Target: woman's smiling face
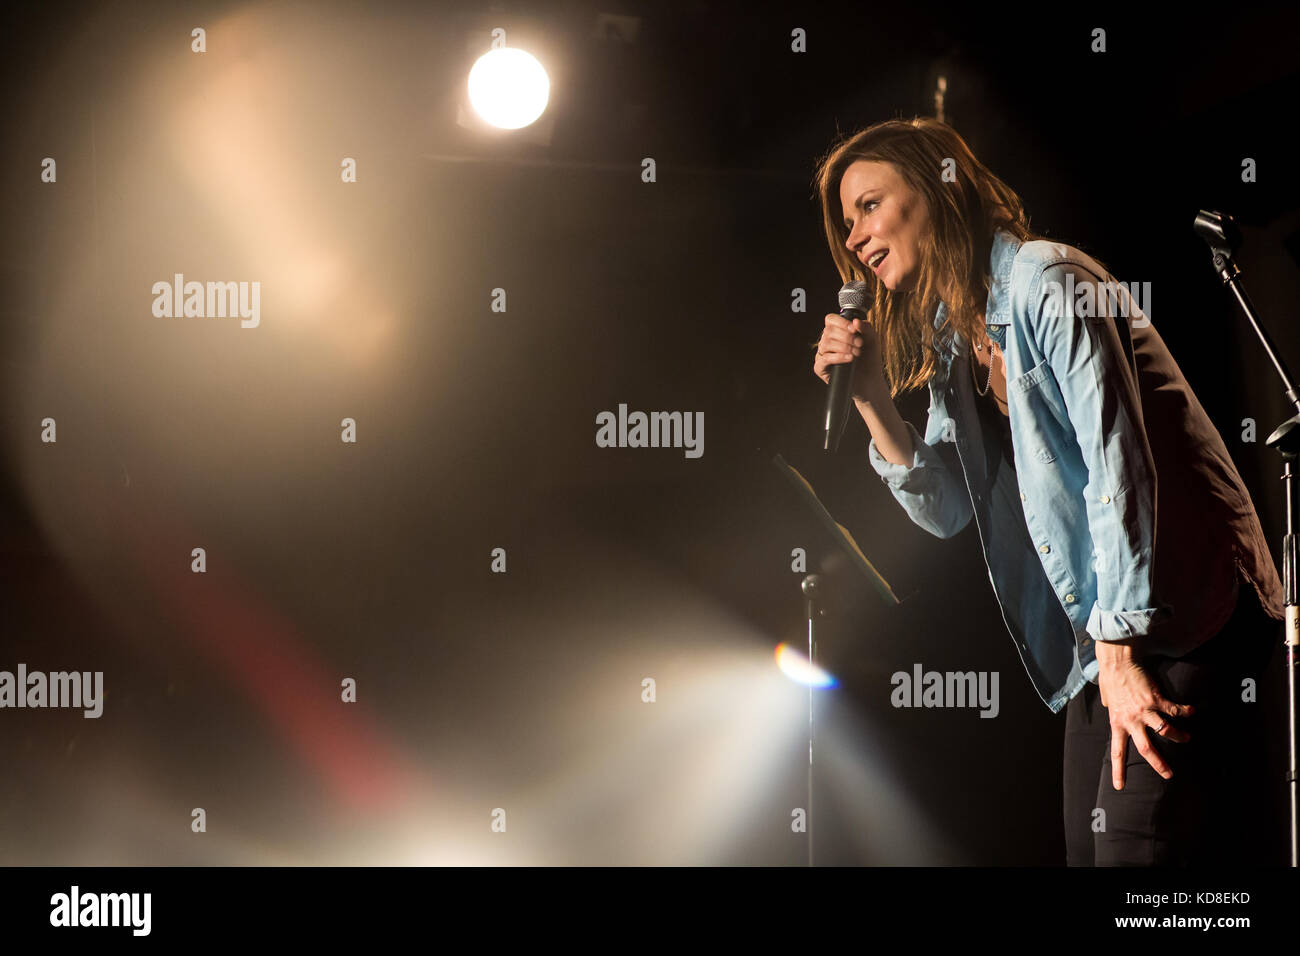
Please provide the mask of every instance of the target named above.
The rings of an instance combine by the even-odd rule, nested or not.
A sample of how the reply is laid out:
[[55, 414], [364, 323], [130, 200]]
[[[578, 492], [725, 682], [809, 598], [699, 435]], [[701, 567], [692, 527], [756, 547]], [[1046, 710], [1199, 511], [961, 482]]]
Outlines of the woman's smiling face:
[[[919, 274], [921, 253], [920, 240], [930, 219], [924, 198], [910, 187], [890, 163], [857, 160], [848, 167], [841, 180], [840, 193], [844, 223], [850, 232], [845, 247], [892, 292], [909, 292], [915, 287]], [[888, 252], [873, 270], [870, 261], [881, 252]]]

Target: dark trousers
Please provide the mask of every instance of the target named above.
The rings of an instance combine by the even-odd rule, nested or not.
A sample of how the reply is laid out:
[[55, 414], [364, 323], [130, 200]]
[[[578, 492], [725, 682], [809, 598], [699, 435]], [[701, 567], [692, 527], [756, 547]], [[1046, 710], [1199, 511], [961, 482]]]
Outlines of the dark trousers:
[[[1196, 714], [1173, 722], [1190, 734], [1190, 741], [1178, 744], [1148, 730], [1148, 738], [1167, 763], [1173, 776], [1165, 781], [1128, 739], [1124, 790], [1115, 791], [1112, 780], [1109, 719], [1097, 685], [1089, 682], [1068, 704], [1064, 751], [1064, 813], [1068, 866], [1284, 865], [1287, 861], [1283, 765], [1276, 765], [1276, 737], [1286, 731], [1269, 720], [1278, 711], [1264, 702], [1278, 698], [1273, 682], [1260, 681], [1282, 640], [1282, 624], [1263, 613], [1253, 587], [1243, 581], [1234, 615], [1218, 634], [1182, 658], [1151, 656], [1139, 661], [1169, 701], [1194, 705]], [[1255, 680], [1256, 702], [1242, 701], [1246, 678]]]

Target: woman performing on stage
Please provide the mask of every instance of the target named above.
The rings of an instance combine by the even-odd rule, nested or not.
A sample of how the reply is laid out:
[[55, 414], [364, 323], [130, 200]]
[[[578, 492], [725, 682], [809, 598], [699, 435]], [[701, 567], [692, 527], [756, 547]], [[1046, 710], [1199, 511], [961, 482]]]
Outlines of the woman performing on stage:
[[[1077, 248], [1033, 234], [1018, 196], [979, 162], [959, 135], [940, 121], [921, 118], [878, 123], [837, 143], [820, 163], [817, 178], [830, 250], [843, 280], [864, 279], [874, 294], [867, 323], [827, 314], [813, 369], [827, 383], [831, 365], [854, 361], [854, 404], [870, 431], [869, 462], [916, 525], [946, 539], [975, 519], [993, 589], [1030, 680], [1050, 711], [1066, 710], [1063, 781], [1067, 862], [1072, 865], [1166, 865], [1279, 862], [1284, 830], [1272, 829], [1262, 722], [1250, 692], [1282, 635], [1283, 589], [1248, 493], [1220, 436], [1136, 298], [1098, 261]], [[931, 397], [924, 437], [897, 413], [893, 397], [926, 385]]]

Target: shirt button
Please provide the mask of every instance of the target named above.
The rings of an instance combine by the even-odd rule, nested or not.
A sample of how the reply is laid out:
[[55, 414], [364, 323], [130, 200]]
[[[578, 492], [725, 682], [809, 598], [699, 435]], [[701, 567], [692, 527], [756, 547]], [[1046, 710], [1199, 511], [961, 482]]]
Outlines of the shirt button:
[[1050, 552], [1050, 546], [1045, 544], [1039, 547], [1040, 552], [1045, 554]]
[[1068, 603], [1073, 603], [1075, 600], [1075, 595], [1072, 593], [1068, 593], [1065, 597], [1065, 601]]
[[1020, 497], [1022, 501], [1026, 500], [1026, 496], [1024, 492], [1020, 492]]
[[1100, 499], [1101, 503], [1109, 503], [1110, 499], [1110, 495], [1102, 495]]

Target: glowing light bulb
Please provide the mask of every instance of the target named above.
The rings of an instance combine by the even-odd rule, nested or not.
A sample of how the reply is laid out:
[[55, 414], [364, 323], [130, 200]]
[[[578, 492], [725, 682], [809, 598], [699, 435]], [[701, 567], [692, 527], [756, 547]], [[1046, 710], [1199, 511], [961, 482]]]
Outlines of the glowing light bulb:
[[535, 57], [521, 49], [504, 47], [488, 51], [476, 61], [469, 74], [468, 89], [471, 106], [488, 124], [505, 129], [519, 129], [536, 121], [545, 109], [549, 98], [549, 79], [545, 69]]

